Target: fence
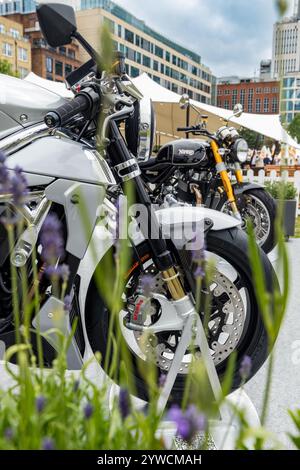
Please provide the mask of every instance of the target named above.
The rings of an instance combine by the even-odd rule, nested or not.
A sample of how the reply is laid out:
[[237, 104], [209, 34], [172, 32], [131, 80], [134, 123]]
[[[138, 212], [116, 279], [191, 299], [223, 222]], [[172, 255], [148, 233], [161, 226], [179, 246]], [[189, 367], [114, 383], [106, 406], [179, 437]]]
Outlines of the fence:
[[288, 170], [283, 170], [279, 176], [278, 171], [272, 170], [267, 172], [262, 169], [257, 172], [253, 170], [245, 170], [244, 175], [245, 181], [252, 182], [256, 182], [263, 185], [266, 181], [272, 181], [270, 182], [281, 180], [292, 182], [297, 189], [300, 194], [300, 171], [298, 170], [294, 172], [293, 177]]

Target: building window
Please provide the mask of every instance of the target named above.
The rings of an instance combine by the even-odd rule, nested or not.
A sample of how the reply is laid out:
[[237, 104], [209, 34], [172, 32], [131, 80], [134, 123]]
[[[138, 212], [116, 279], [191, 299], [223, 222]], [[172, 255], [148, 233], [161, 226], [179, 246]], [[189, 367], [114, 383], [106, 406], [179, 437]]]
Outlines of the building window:
[[172, 61], [173, 65], [177, 65], [177, 58], [174, 54], [172, 57]]
[[138, 76], [139, 76], [140, 72], [139, 69], [133, 66], [131, 66], [131, 77], [134, 78]]
[[272, 113], [277, 114], [278, 112], [278, 99], [274, 97], [272, 100]]
[[260, 113], [261, 111], [261, 99], [256, 99], [256, 113]]
[[170, 62], [170, 52], [166, 51], [165, 54], [165, 60], [168, 62]]
[[144, 55], [143, 56], [143, 65], [146, 67], [150, 68], [151, 66], [151, 60], [148, 56]]
[[67, 54], [69, 58], [74, 59], [75, 59], [75, 51], [72, 49], [68, 49]]
[[24, 48], [20, 47], [18, 49], [18, 59], [22, 61], [27, 62], [28, 60], [28, 50]]
[[139, 47], [140, 47], [141, 41], [140, 43], [140, 39], [141, 39], [139, 35], [136, 35], [135, 38], [135, 45]]
[[295, 78], [287, 78], [283, 80], [283, 88], [292, 88], [294, 86], [295, 82]]
[[120, 37], [121, 39], [122, 35], [122, 26], [120, 25], [118, 25], [118, 37]]
[[56, 61], [55, 64], [55, 74], [62, 77], [63, 75], [63, 66], [62, 62], [58, 61]]
[[151, 51], [151, 43], [147, 40], [143, 38], [141, 38], [141, 47], [145, 50], [149, 52]]
[[125, 29], [125, 40], [131, 43], [134, 43], [134, 33], [131, 31], [127, 29]]
[[161, 58], [163, 58], [163, 49], [161, 47], [157, 46], [155, 46], [155, 55]]
[[18, 70], [19, 75], [21, 79], [23, 79], [28, 75], [29, 71], [29, 70], [23, 67], [19, 67]]
[[53, 73], [53, 59], [50, 57], [46, 57], [46, 71], [49, 73]]
[[160, 84], [160, 77], [158, 77], [154, 75], [153, 74], [153, 79], [156, 83]]
[[72, 71], [72, 66], [71, 64], [67, 64], [66, 62], [65, 67], [65, 76], [68, 76]]
[[256, 94], [261, 94], [262, 93], [262, 89], [260, 88], [256, 88]]
[[126, 47], [125, 49], [125, 53], [126, 57], [130, 60], [135, 61], [136, 55], [134, 50], [130, 48]]
[[229, 100], [224, 100], [224, 108], [228, 110], [229, 108]]
[[10, 31], [11, 36], [17, 39], [18, 38], [20, 37], [20, 32], [17, 30], [13, 28], [10, 28], [9, 33]]
[[165, 72], [165, 68], [164, 64], [160, 64], [160, 71], [163, 75]]
[[136, 52], [136, 62], [140, 64], [141, 64], [141, 53], [140, 52]]
[[58, 51], [59, 53], [60, 54], [65, 56], [66, 54], [66, 47], [59, 47]]
[[13, 51], [12, 44], [4, 42], [2, 46], [2, 51], [4, 56], [12, 57], [13, 53]]
[[269, 98], [264, 98], [264, 113], [268, 113], [269, 111]]
[[4, 34], [5, 32], [5, 26], [2, 24], [0, 24], [0, 34]]
[[154, 71], [158, 71], [159, 69], [159, 64], [155, 59], [153, 62], [153, 69]]

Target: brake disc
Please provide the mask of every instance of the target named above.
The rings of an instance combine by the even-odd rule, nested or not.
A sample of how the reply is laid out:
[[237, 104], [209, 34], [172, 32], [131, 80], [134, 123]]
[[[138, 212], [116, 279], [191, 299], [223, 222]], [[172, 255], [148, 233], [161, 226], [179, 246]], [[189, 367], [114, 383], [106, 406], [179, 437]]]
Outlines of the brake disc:
[[[206, 290], [205, 295], [209, 295], [211, 308], [208, 324], [208, 341], [212, 357], [216, 365], [222, 363], [236, 348], [242, 336], [245, 320], [245, 312], [243, 299], [240, 292], [232, 281], [220, 271], [216, 270], [210, 283]], [[171, 365], [182, 332], [168, 332], [148, 335], [141, 331], [133, 331], [134, 338], [143, 355], [156, 364], [161, 370], [168, 371]], [[166, 295], [166, 286], [160, 274], [153, 265], [143, 272], [153, 276], [153, 292]], [[192, 357], [192, 351], [187, 350], [180, 368], [180, 374], [187, 374]], [[158, 312], [151, 312], [144, 324], [151, 330], [151, 317], [157, 321]], [[200, 350], [196, 347], [193, 351], [198, 357], [202, 356]], [[134, 302], [138, 304], [140, 297], [138, 294]]]

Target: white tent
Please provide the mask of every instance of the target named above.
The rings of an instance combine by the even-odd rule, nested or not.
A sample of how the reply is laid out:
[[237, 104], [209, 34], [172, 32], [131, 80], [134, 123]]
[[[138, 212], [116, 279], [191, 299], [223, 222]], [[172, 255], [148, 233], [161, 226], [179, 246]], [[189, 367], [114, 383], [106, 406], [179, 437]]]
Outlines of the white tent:
[[[183, 127], [185, 124], [185, 111], [181, 110], [179, 106], [180, 95], [177, 94], [163, 87], [154, 81], [145, 73], [133, 79], [134, 84], [144, 95], [150, 97], [155, 105], [159, 133], [163, 140], [168, 140], [182, 137], [182, 133], [177, 132], [177, 127]], [[300, 144], [293, 140], [280, 124], [280, 115], [269, 115], [249, 114], [245, 113], [239, 118], [232, 118], [230, 121], [233, 126], [247, 128], [277, 141], [296, 148], [300, 148]], [[214, 131], [222, 125], [222, 120], [228, 118], [232, 115], [231, 111], [191, 100], [192, 104], [202, 113], [206, 114], [209, 118], [208, 123], [208, 129]], [[65, 98], [71, 98], [75, 95], [68, 89], [65, 84], [44, 79], [32, 72], [24, 79], [30, 82], [49, 90]], [[195, 112], [191, 110], [191, 122], [195, 121], [197, 117]]]
[[32, 72], [30, 72], [25, 78], [24, 80], [28, 81], [34, 84], [53, 92], [65, 98], [73, 98], [74, 96], [75, 95], [71, 92], [73, 91], [68, 90], [65, 84], [61, 82], [56, 82], [42, 78]]
[[[176, 129], [185, 125], [185, 111], [181, 110], [179, 106], [180, 95], [168, 90], [152, 80], [146, 73], [145, 73], [133, 79], [135, 86], [146, 96], [151, 97], [155, 105], [158, 118], [158, 131], [165, 130], [165, 134], [171, 135], [175, 138], [181, 136]], [[281, 126], [279, 115], [265, 115], [244, 113], [240, 118], [233, 118], [229, 120], [234, 126], [247, 128], [277, 141], [296, 148], [300, 147]], [[222, 120], [232, 116], [232, 111], [220, 108], [191, 100], [191, 103], [203, 114], [208, 115], [208, 129], [214, 131], [222, 125]], [[196, 113], [191, 113], [191, 123], [196, 117]]]

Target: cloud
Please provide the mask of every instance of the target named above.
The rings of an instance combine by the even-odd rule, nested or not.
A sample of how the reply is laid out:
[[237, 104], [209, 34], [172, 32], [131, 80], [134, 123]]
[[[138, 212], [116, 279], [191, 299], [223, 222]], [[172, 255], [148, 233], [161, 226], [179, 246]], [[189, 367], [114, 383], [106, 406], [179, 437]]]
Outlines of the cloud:
[[115, 1], [159, 32], [193, 50], [201, 55], [203, 63], [211, 68], [214, 74], [218, 76], [227, 75], [236, 75], [253, 76], [261, 60], [271, 58], [272, 50], [272, 39], [273, 25], [277, 18], [277, 14], [273, 0], [163, 0], [148, 2], [137, 0], [117, 0]]

